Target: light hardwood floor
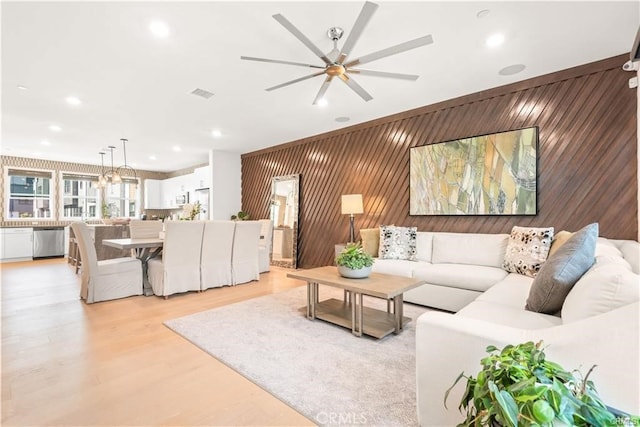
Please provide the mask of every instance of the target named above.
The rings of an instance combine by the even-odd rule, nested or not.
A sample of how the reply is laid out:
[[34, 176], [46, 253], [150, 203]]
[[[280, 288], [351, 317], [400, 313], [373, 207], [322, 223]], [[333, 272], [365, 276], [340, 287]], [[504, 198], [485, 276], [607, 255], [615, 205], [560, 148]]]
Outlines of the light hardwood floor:
[[302, 282], [286, 279], [286, 269], [272, 268], [271, 272], [262, 274], [259, 282], [171, 296], [167, 301], [162, 298], [141, 296], [87, 305], [79, 299], [79, 279], [65, 259], [1, 264], [2, 331], [2, 426], [42, 426], [65, 425], [82, 426], [229, 425], [314, 425], [311, 421], [164, 326], [163, 321], [224, 305], [301, 286]]

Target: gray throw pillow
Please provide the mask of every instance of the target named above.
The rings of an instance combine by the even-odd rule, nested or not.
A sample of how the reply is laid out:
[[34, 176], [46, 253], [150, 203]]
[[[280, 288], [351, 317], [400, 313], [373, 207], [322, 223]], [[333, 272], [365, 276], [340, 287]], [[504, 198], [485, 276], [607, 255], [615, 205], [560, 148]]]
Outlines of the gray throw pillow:
[[595, 257], [595, 249], [599, 228], [597, 223], [593, 223], [576, 232], [571, 238], [543, 263], [538, 273], [533, 281], [525, 307], [526, 310], [550, 314], [554, 314], [560, 311], [566, 297], [574, 285], [593, 264]]

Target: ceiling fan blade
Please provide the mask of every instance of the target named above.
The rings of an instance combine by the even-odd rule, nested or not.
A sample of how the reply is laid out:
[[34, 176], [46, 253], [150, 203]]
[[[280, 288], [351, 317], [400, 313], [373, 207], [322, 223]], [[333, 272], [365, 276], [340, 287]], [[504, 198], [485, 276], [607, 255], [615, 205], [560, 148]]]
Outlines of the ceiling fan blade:
[[306, 46], [317, 56], [322, 59], [324, 63], [328, 65], [332, 63], [321, 50], [288, 20], [281, 14], [277, 14], [272, 16], [282, 25]]
[[324, 71], [320, 71], [322, 72], [317, 72], [306, 76], [289, 81], [282, 84], [265, 89], [267, 91], [271, 91], [277, 89], [308, 79], [324, 74]]
[[353, 27], [346, 40], [338, 57], [337, 62], [341, 64], [344, 62], [351, 52], [356, 43], [378, 7], [377, 4], [367, 1], [364, 5], [358, 17], [355, 22]]
[[345, 67], [349, 67], [370, 62], [389, 56], [413, 49], [422, 46], [433, 43], [433, 39], [431, 35], [422, 37], [396, 45], [370, 54], [364, 56], [344, 64]]
[[318, 101], [323, 98], [334, 76], [328, 75], [327, 76], [321, 87], [312, 104], [313, 105], [317, 105]]
[[241, 56], [240, 58], [243, 60], [259, 61], [260, 62], [274, 63], [290, 65], [301, 66], [313, 68], [323, 69], [326, 67], [322, 66], [309, 64], [289, 61], [269, 59], [264, 58]]
[[370, 70], [354, 69], [347, 69], [346, 72], [352, 74], [357, 74], [374, 76], [381, 77], [393, 78], [406, 80], [410, 80], [414, 81], [418, 79], [419, 75], [406, 74], [385, 72], [379, 71]]
[[341, 74], [340, 77], [341, 79], [364, 100], [367, 102], [374, 98], [367, 92], [358, 84], [350, 77], [345, 74]]

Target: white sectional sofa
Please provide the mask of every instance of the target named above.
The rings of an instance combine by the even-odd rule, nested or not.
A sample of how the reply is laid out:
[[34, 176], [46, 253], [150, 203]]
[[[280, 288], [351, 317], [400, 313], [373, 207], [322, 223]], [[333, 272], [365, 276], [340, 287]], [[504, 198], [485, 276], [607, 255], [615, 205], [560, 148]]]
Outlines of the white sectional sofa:
[[447, 410], [443, 403], [444, 394], [461, 372], [475, 376], [480, 369], [480, 359], [487, 355], [485, 350], [488, 345], [498, 346], [543, 340], [548, 358], [559, 363], [567, 369], [580, 369], [583, 374], [593, 365], [598, 365], [590, 377], [604, 401], [614, 408], [634, 414], [640, 414], [639, 312], [640, 266], [640, 246], [638, 242], [597, 238], [595, 264], [578, 280], [566, 298], [560, 314], [552, 315], [524, 310], [533, 279], [524, 275], [509, 273], [501, 268], [509, 236], [505, 234], [438, 233], [418, 232], [416, 241], [417, 261], [377, 259], [372, 270], [377, 272], [423, 278], [426, 284], [405, 294], [405, 301], [455, 312], [429, 311], [418, 318], [416, 332], [417, 404], [419, 423], [423, 426], [454, 426], [464, 418], [457, 409], [464, 388], [461, 383], [451, 392]]

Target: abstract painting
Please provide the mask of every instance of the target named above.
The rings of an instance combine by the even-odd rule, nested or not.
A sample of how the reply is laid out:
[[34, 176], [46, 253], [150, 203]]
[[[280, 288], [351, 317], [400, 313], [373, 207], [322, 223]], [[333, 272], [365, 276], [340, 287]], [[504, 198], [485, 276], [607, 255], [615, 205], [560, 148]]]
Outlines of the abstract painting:
[[538, 130], [536, 126], [522, 129], [503, 132], [414, 147], [410, 152], [410, 215], [537, 215], [537, 160]]

